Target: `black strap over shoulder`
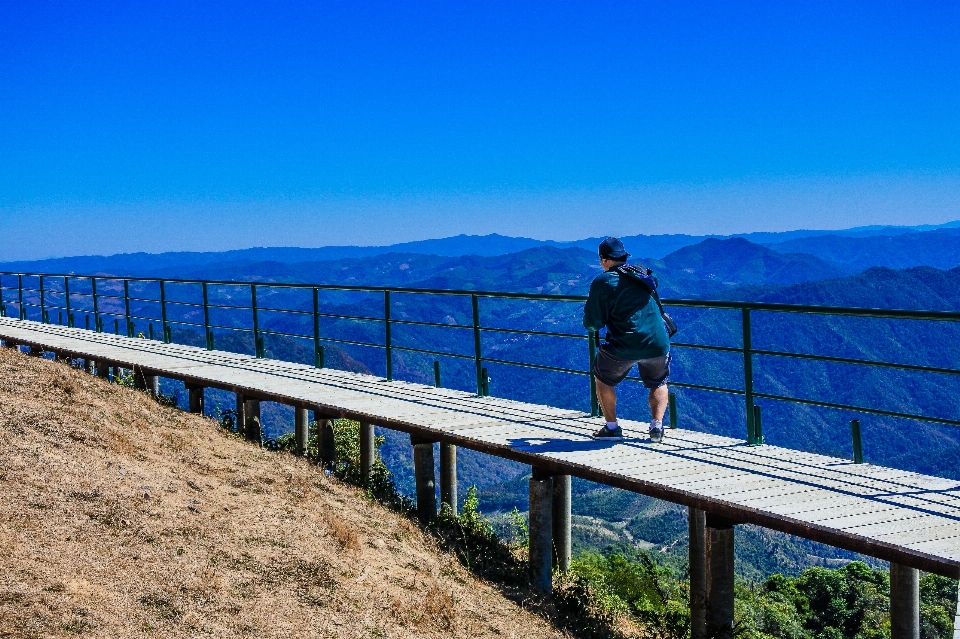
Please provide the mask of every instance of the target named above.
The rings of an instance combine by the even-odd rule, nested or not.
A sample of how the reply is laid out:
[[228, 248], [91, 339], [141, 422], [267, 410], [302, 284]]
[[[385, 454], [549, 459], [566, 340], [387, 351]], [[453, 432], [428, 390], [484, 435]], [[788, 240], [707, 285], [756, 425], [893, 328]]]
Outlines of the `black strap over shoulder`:
[[653, 271], [639, 264], [623, 264], [614, 269], [620, 274], [626, 277], [631, 281], [643, 286], [648, 289], [658, 306], [668, 337], [672, 338], [678, 331], [678, 327], [670, 315], [665, 312], [657, 290], [658, 286], [658, 281], [653, 275]]

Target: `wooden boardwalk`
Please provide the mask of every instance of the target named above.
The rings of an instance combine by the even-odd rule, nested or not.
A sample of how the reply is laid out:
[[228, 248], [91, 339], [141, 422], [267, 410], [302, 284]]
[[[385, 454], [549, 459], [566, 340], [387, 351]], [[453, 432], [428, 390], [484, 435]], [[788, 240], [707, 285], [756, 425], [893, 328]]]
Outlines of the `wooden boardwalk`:
[[960, 482], [772, 446], [747, 447], [744, 441], [686, 430], [668, 430], [663, 444], [651, 444], [646, 437], [646, 423], [623, 421], [624, 431], [637, 435], [620, 443], [596, 442], [589, 437], [600, 421], [581, 412], [519, 402], [335, 370], [179, 345], [0, 317], [0, 339], [129, 368], [142, 368], [146, 374], [178, 379], [193, 385], [234, 391], [249, 397], [312, 409], [324, 415], [346, 417], [402, 431], [421, 439], [446, 442], [525, 463], [550, 473], [572, 475], [685, 505], [734, 522], [755, 524], [881, 558], [900, 565], [960, 578]]

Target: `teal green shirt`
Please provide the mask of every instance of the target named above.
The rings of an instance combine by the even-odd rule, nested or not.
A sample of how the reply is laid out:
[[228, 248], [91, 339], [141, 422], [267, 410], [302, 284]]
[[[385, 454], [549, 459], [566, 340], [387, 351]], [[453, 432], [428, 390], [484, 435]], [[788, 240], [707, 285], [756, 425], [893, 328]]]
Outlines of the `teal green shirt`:
[[647, 288], [624, 277], [615, 271], [607, 271], [597, 276], [592, 282], [584, 311], [583, 326], [589, 330], [598, 331], [603, 327], [607, 327], [606, 340], [613, 354], [624, 359], [638, 360], [662, 356], [669, 352], [670, 344], [657, 303]]

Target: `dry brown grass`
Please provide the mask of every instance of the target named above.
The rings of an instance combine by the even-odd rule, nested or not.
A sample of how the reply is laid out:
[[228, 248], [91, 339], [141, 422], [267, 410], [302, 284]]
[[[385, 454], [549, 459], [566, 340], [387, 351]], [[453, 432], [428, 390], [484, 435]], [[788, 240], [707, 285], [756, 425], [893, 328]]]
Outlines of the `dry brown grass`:
[[113, 385], [64, 365], [0, 348], [0, 637], [469, 637], [486, 635], [529, 639], [561, 636], [555, 629], [475, 579], [405, 519], [358, 495], [356, 489], [329, 478], [302, 460], [257, 449], [222, 431], [213, 421], [159, 405], [144, 394]]

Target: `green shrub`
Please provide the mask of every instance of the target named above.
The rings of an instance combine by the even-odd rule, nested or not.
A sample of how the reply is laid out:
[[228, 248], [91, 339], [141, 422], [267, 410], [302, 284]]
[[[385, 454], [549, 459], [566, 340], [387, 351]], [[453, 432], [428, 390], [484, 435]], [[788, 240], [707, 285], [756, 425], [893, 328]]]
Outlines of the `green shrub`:
[[499, 538], [490, 523], [479, 510], [479, 503], [476, 486], [470, 486], [459, 515], [454, 515], [451, 509], [444, 504], [439, 513], [436, 521], [431, 523], [430, 529], [437, 537], [444, 549], [455, 554], [462, 564], [479, 576], [512, 587], [525, 587], [527, 575], [526, 564], [513, 553], [511, 547]]
[[628, 555], [617, 553], [606, 556], [595, 553], [584, 553], [570, 564], [573, 578], [573, 596], [582, 591], [588, 600], [583, 609], [585, 615], [606, 625], [619, 614], [628, 613], [638, 621], [659, 636], [679, 639], [686, 635], [689, 624], [689, 614], [686, 588], [677, 580], [672, 578], [669, 569], [655, 565], [647, 554], [635, 549]]
[[[365, 489], [367, 494], [389, 507], [400, 512], [409, 513], [412, 509], [412, 502], [397, 490], [392, 475], [378, 455], [374, 461], [369, 482], [365, 482], [361, 472], [360, 455], [360, 422], [344, 419], [333, 420], [335, 460], [330, 470], [335, 476], [343, 481]], [[320, 454], [321, 435], [318, 422], [312, 421], [309, 425], [306, 457], [317, 463], [321, 463]], [[379, 448], [386, 440], [378, 435], [375, 439], [375, 447]], [[291, 450], [296, 446], [291, 433], [289, 446]]]
[[958, 581], [933, 574], [929, 574], [922, 577], [920, 581], [921, 619], [921, 639], [952, 639], [953, 635], [954, 620], [957, 604]]

